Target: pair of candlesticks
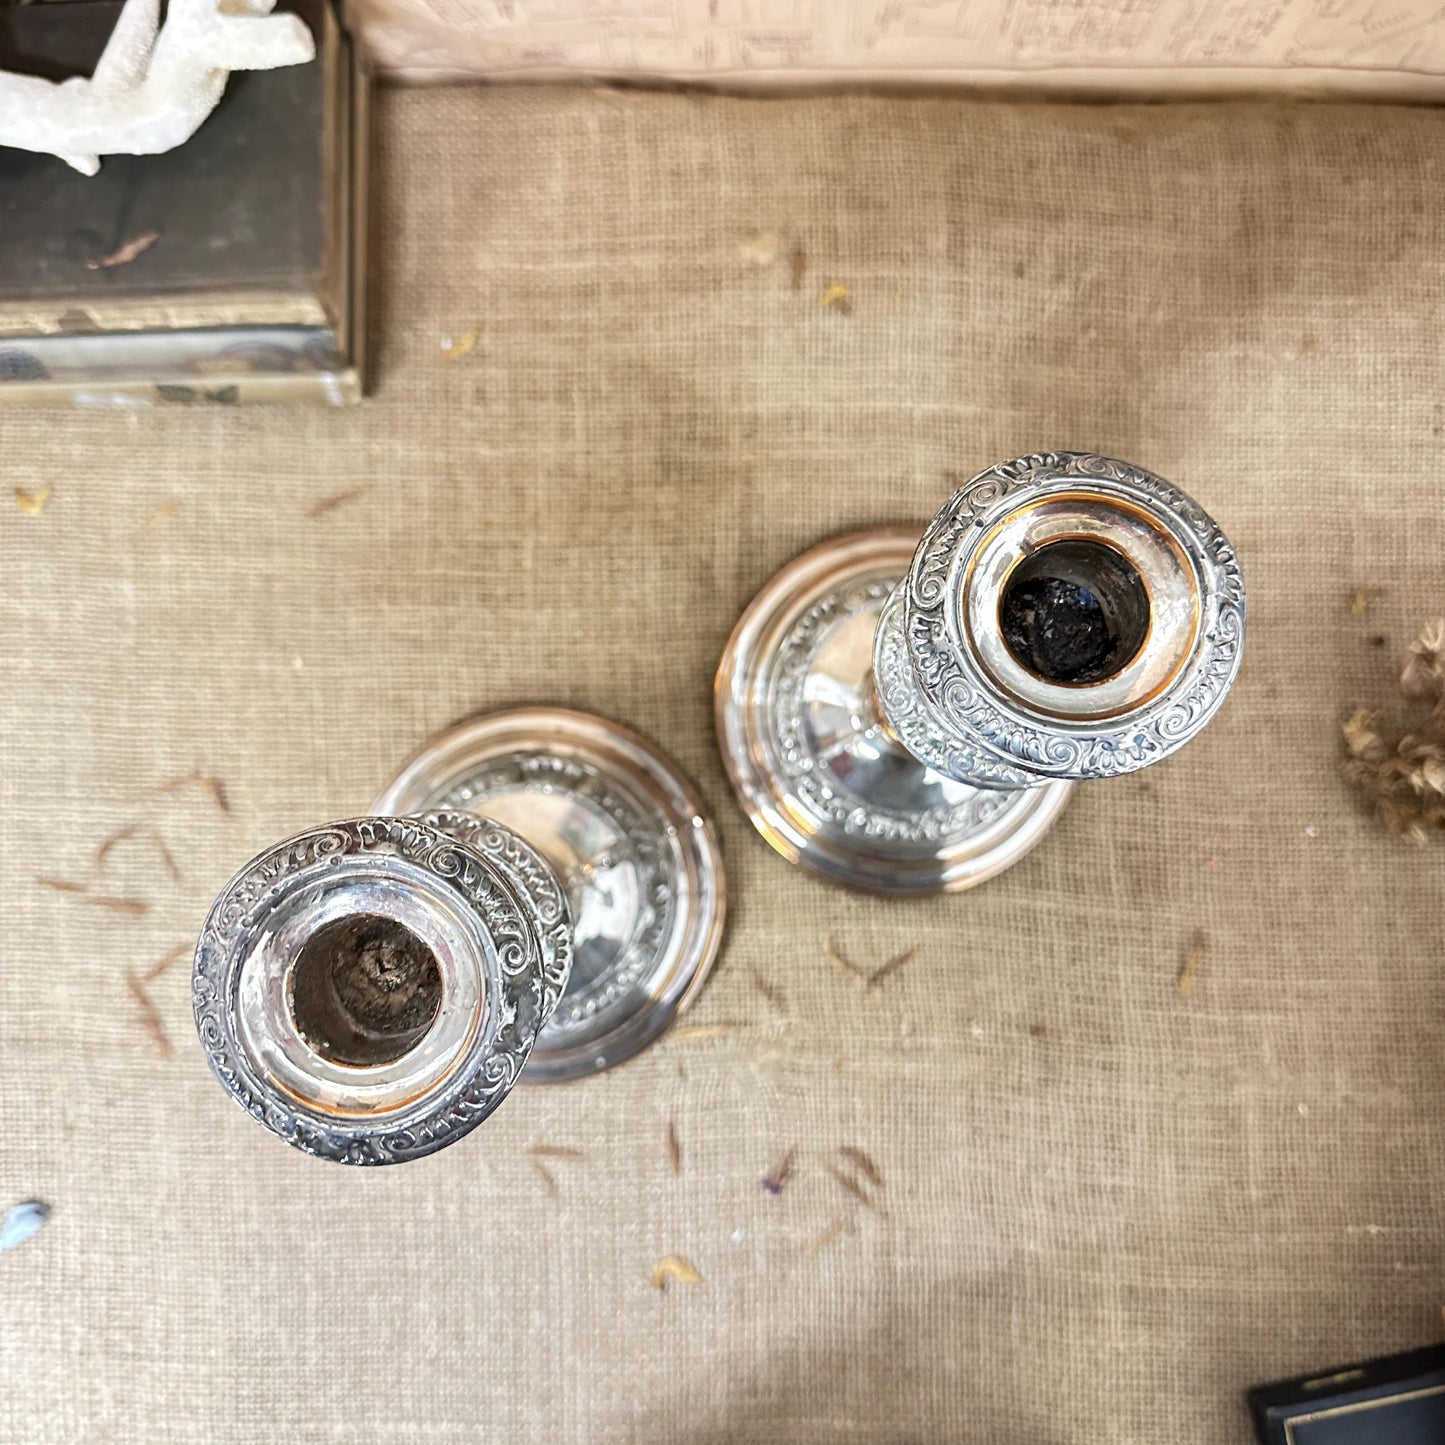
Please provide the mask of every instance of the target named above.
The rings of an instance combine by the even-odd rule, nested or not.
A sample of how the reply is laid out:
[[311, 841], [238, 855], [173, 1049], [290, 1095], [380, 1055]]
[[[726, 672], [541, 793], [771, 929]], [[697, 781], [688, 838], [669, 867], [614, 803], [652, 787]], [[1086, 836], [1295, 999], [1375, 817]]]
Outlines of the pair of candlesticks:
[[[528, 707], [467, 720], [427, 744], [380, 794], [370, 816], [310, 830], [254, 858], [217, 898], [198, 942], [193, 975], [195, 1022], [214, 1074], [238, 1102], [271, 1130], [307, 1153], [352, 1164], [396, 1163], [438, 1151], [476, 1126], [521, 1082], [573, 1079], [619, 1064], [658, 1037], [696, 996], [722, 944], [726, 881], [715, 830], [695, 789], [654, 745], [613, 722], [569, 710]], [[795, 559], [765, 586], [738, 621], [716, 673], [716, 720], [723, 761], [740, 803], [762, 836], [788, 860], [835, 882], [889, 896], [960, 891], [996, 875], [1035, 845], [1059, 815], [1077, 781], [1135, 771], [1169, 755], [1205, 727], [1231, 688], [1242, 654], [1245, 596], [1238, 559], [1219, 527], [1194, 500], [1150, 471], [1092, 453], [1038, 453], [986, 469], [956, 490], [922, 535], [891, 528], [836, 537]]]

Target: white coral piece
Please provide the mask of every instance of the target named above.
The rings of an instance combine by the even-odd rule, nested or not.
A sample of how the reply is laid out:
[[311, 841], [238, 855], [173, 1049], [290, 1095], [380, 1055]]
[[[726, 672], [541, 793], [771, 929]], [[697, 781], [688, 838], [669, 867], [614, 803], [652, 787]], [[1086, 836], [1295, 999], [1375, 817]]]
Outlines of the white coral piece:
[[164, 25], [159, 25], [159, 0], [127, 0], [93, 76], [55, 83], [38, 77], [0, 71], [0, 145], [55, 155], [86, 175], [96, 174], [102, 154], [160, 154], [188, 141], [219, 102], [231, 71], [268, 69], [308, 62], [315, 56], [314, 40], [304, 23], [294, 15], [271, 16], [275, 0], [170, 0]]

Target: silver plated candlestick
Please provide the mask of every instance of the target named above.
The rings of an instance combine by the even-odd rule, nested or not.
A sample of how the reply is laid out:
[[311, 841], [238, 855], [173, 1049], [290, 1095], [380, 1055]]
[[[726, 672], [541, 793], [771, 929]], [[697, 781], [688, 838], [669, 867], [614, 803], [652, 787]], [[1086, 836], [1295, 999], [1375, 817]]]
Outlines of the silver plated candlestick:
[[587, 1076], [627, 1059], [660, 1035], [697, 995], [720, 946], [725, 910], [725, 874], [716, 832], [695, 789], [668, 759], [643, 738], [607, 720], [559, 708], [524, 708], [466, 720], [427, 743], [400, 771], [373, 805], [378, 814], [429, 814], [438, 809], [482, 815], [524, 835], [555, 869], [571, 907], [572, 964], [570, 985], [537, 1044], [523, 1079], [539, 1083]]
[[968, 889], [1008, 867], [1038, 842], [1066, 805], [1075, 781], [1129, 772], [1167, 756], [1203, 729], [1228, 693], [1241, 659], [1245, 588], [1234, 551], [1216, 523], [1186, 494], [1142, 468], [1090, 453], [1034, 454], [987, 469], [956, 490], [922, 535], [889, 528], [835, 538], [794, 560], [767, 584], [741, 617], [725, 649], [716, 678], [716, 719], [723, 760], [743, 808], [765, 839], [789, 860], [833, 881], [887, 895]]
[[348, 1163], [393, 1163], [424, 1156], [454, 1142], [488, 1116], [520, 1081], [576, 1078], [618, 1064], [657, 1037], [695, 997], [720, 947], [726, 889], [715, 831], [689, 782], [647, 741], [607, 720], [559, 709], [533, 708], [476, 718], [441, 734], [404, 766], [369, 816], [308, 831], [254, 858], [219, 896], [201, 933], [193, 973], [193, 1002], [200, 1041], [221, 1084], [261, 1123], [307, 1153]]

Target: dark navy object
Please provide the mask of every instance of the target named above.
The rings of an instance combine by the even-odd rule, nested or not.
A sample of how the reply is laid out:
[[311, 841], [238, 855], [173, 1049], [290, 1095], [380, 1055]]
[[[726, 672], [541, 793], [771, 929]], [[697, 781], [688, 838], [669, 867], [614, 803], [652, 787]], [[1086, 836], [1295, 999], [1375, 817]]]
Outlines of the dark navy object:
[[1436, 1346], [1291, 1381], [1255, 1388], [1247, 1397], [1261, 1445], [1445, 1445], [1445, 1346]]

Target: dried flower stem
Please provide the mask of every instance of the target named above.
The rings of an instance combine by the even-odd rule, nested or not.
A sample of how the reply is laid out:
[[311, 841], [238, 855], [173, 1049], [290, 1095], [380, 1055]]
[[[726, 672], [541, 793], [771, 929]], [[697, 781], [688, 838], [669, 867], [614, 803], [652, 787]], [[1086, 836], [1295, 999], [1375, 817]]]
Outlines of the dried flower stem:
[[1191, 996], [1206, 955], [1207, 945], [1207, 934], [1201, 929], [1196, 931], [1186, 950], [1176, 978], [1176, 990], [1181, 997], [1187, 998]]
[[782, 1193], [793, 1173], [796, 1150], [790, 1148], [782, 1157], [776, 1166], [761, 1181], [762, 1186], [771, 1194], [776, 1196]]
[[913, 959], [917, 952], [917, 946], [911, 946], [890, 958], [871, 972], [856, 964], [839, 951], [831, 939], [824, 939], [824, 954], [841, 974], [857, 987], [866, 992], [870, 991]]
[[835, 1167], [830, 1166], [829, 1173], [840, 1186], [866, 1208], [881, 1213], [885, 1212], [868, 1194], [856, 1178]]
[[103, 870], [110, 855], [119, 844], [134, 839], [140, 839], [148, 842], [155, 848], [173, 881], [181, 882], [181, 874], [173, 854], [160, 835], [152, 829], [144, 829], [140, 825], [132, 824], [118, 830], [103, 841], [96, 850], [96, 867]]
[[318, 518], [342, 507], [364, 495], [370, 489], [364, 485], [332, 494], [317, 501], [306, 510], [306, 516], [310, 518]]
[[810, 1257], [815, 1256], [841, 1236], [845, 1228], [845, 1222], [840, 1218], [835, 1218], [825, 1230], [808, 1244], [806, 1248], [806, 1254]]
[[853, 963], [836, 948], [831, 939], [824, 941], [824, 953], [828, 960], [843, 976], [860, 989], [867, 988], [868, 974]]
[[843, 1146], [837, 1151], [843, 1158], [860, 1170], [873, 1186], [881, 1190], [885, 1187], [881, 1174], [871, 1157], [861, 1149], [850, 1146]]
[[102, 908], [125, 916], [138, 917], [143, 916], [149, 912], [150, 904], [143, 900], [133, 898], [87, 895], [82, 895], [82, 901], [87, 905]]
[[170, 794], [181, 790], [189, 786], [197, 786], [208, 792], [219, 811], [229, 814], [231, 810], [227, 789], [219, 778], [198, 771], [194, 771], [171, 780], [158, 786], [155, 791], [160, 794]]
[[142, 1026], [151, 1037], [161, 1055], [169, 1059], [173, 1054], [173, 1049], [160, 1015], [143, 984], [130, 969], [126, 967], [124, 975], [128, 991], [138, 1007]]
[[757, 968], [749, 966], [748, 973], [751, 981], [756, 991], [761, 995], [776, 1009], [780, 1012], [786, 1012], [786, 1003], [780, 988], [766, 979]]
[[180, 944], [170, 950], [142, 976], [142, 982], [150, 982], [160, 977], [166, 972], [177, 962], [191, 954], [193, 945], [187, 944]]
[[87, 268], [92, 270], [112, 268], [130, 263], [156, 243], [162, 234], [158, 231], [150, 231], [137, 236], [126, 242], [99, 260], [86, 262]]
[[694, 1025], [674, 1029], [669, 1036], [673, 1042], [726, 1036], [737, 1032], [739, 1025], [725, 1022], [711, 1025]]
[[917, 954], [917, 946], [911, 946], [888, 960], [868, 976], [865, 987], [870, 991], [885, 979], [908, 963]]

